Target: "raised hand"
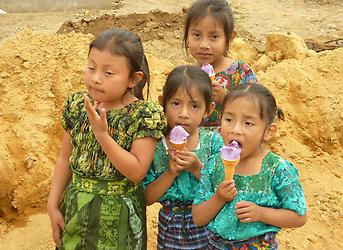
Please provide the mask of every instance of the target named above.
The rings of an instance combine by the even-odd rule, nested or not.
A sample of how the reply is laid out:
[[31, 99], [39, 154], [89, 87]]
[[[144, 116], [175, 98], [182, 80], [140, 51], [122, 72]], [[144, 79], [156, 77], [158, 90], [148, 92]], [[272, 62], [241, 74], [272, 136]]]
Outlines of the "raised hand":
[[232, 180], [228, 181], [224, 181], [218, 185], [215, 196], [216, 195], [222, 200], [227, 201], [225, 202], [231, 201], [235, 198], [237, 194], [237, 190], [236, 190], [234, 181]]
[[177, 163], [174, 159], [175, 158], [171, 157], [170, 158], [168, 166], [168, 170], [170, 174], [174, 176], [177, 176], [185, 169]]
[[106, 112], [104, 108], [100, 108], [99, 113], [100, 114], [97, 113], [96, 108], [98, 108], [100, 104], [101, 103], [96, 102], [94, 103], [94, 107], [91, 103], [89, 97], [85, 94], [84, 99], [85, 107], [87, 112], [88, 118], [89, 120], [94, 134], [97, 139], [102, 135], [104, 134], [108, 134], [108, 125], [106, 117]]
[[252, 202], [245, 201], [241, 201], [236, 204], [236, 208], [235, 213], [237, 217], [242, 223], [246, 223], [260, 221], [261, 209], [263, 209], [263, 207], [259, 206]]
[[213, 92], [212, 95], [213, 100], [217, 103], [222, 103], [224, 98], [226, 94], [225, 88], [221, 86], [218, 82], [214, 82], [212, 85]]
[[185, 169], [183, 170], [193, 173], [195, 176], [197, 172], [198, 173], [199, 173], [203, 166], [202, 162], [200, 160], [197, 155], [193, 151], [177, 150], [175, 153], [175, 159], [178, 165], [182, 166]]

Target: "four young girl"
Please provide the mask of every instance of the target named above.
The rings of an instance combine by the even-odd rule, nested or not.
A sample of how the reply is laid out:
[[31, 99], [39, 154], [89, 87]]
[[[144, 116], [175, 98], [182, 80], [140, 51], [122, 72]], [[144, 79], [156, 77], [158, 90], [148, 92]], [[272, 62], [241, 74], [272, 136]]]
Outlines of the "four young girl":
[[[87, 66], [85, 72], [85, 82], [88, 92], [75, 93], [67, 98], [63, 113], [62, 124], [65, 131], [52, 182], [48, 203], [48, 208], [54, 240], [59, 249], [146, 249], [145, 199], [140, 184], [144, 177], [143, 185], [148, 206], [157, 201], [163, 205], [159, 213], [158, 232], [158, 249], [277, 249], [276, 233], [283, 227], [298, 227], [306, 223], [306, 207], [303, 190], [299, 182], [297, 170], [291, 163], [266, 149], [263, 144], [274, 136], [276, 129], [275, 119], [282, 116], [271, 93], [264, 86], [250, 83], [258, 83], [250, 67], [243, 62], [228, 57], [227, 52], [235, 36], [233, 14], [226, 0], [197, 0], [190, 9], [185, 22], [184, 44], [196, 61], [194, 66], [179, 66], [170, 73], [163, 88], [163, 94], [159, 99], [162, 108], [153, 102], [143, 101], [143, 87], [149, 84], [149, 71], [140, 39], [128, 30], [110, 29], [98, 36], [90, 45]], [[240, 162], [236, 169], [234, 181], [224, 181], [224, 172], [218, 149], [234, 140], [237, 141], [242, 149]], [[190, 134], [186, 150], [173, 150], [169, 142], [170, 129], [180, 125]], [[216, 80], [214, 84], [200, 66], [205, 63], [212, 64], [216, 73]], [[219, 126], [222, 111], [221, 135], [199, 125]]]

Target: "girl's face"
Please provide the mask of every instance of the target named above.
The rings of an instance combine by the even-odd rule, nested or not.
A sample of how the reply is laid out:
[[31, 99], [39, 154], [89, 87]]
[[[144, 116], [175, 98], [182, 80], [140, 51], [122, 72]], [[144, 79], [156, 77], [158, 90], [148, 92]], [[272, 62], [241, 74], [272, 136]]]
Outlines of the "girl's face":
[[225, 145], [227, 145], [234, 140], [238, 142], [242, 149], [241, 154], [241, 159], [255, 155], [262, 151], [262, 142], [268, 140], [273, 137], [276, 128], [274, 123], [268, 125], [266, 121], [260, 118], [260, 106], [256, 97], [248, 96], [242, 96], [226, 103], [226, 104], [223, 108], [223, 113], [221, 121], [221, 132]]
[[206, 17], [200, 20], [193, 21], [190, 26], [188, 32], [188, 43], [189, 51], [198, 64], [201, 65], [205, 63], [210, 63], [216, 68], [220, 63], [224, 57], [224, 53], [226, 49], [226, 39], [223, 26], [222, 24], [217, 22], [214, 18], [208, 15]]
[[188, 94], [186, 87], [179, 87], [175, 93], [170, 99], [166, 101], [165, 112], [168, 124], [172, 128], [178, 125], [182, 126], [190, 135], [197, 129], [201, 122], [208, 114], [206, 110], [206, 104], [203, 96], [199, 90], [195, 87], [191, 87]]
[[101, 102], [102, 107], [106, 107], [110, 109], [122, 106], [123, 96], [127, 93], [129, 88], [133, 88], [137, 81], [137, 71], [134, 76], [130, 78], [130, 69], [126, 56], [114, 55], [109, 51], [105, 50], [101, 51], [95, 48], [92, 48], [89, 54], [88, 61], [84, 75], [84, 79], [89, 95], [93, 97], [95, 101]]

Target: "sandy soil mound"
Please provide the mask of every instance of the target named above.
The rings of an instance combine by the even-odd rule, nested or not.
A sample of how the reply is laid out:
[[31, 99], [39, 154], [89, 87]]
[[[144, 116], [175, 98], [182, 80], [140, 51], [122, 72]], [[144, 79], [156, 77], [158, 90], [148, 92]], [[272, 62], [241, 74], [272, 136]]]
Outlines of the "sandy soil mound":
[[[61, 27], [60, 32], [69, 34], [35, 35], [29, 32], [23, 32], [15, 38], [0, 45], [0, 137], [0, 208], [1, 222], [13, 220], [17, 215], [23, 218], [34, 210], [45, 208], [50, 179], [61, 140], [60, 114], [63, 101], [68, 94], [83, 88], [82, 79], [83, 70], [86, 60], [88, 45], [93, 36], [69, 31], [73, 30], [96, 34], [113, 25], [132, 29], [142, 35], [152, 73], [152, 99], [156, 100], [167, 73], [177, 64], [184, 61], [188, 58], [181, 52], [181, 31], [176, 24], [182, 18], [182, 14], [167, 14], [159, 11], [141, 15], [119, 17], [108, 16], [82, 23], [67, 23]], [[341, 80], [343, 73], [343, 49], [339, 49], [317, 53], [307, 49], [303, 40], [293, 34], [273, 34], [266, 37], [265, 48], [262, 53], [253, 46], [242, 39], [236, 39], [231, 51], [234, 56], [245, 60], [253, 66], [261, 82], [272, 90], [286, 115], [286, 122], [279, 122], [280, 128], [272, 147], [277, 152], [294, 163], [299, 169], [301, 180], [305, 190], [309, 211], [309, 222], [302, 228], [294, 230], [283, 230], [280, 235], [281, 249], [342, 249], [343, 207], [342, 189], [343, 179], [343, 112]], [[149, 242], [151, 249], [155, 249], [157, 205], [149, 207]], [[144, 22], [148, 17], [152, 22]]]

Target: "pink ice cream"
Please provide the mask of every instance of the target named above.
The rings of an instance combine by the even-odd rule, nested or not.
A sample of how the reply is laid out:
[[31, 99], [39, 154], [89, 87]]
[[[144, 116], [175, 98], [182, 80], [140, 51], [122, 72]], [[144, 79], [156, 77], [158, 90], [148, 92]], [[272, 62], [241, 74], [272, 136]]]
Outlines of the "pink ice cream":
[[174, 144], [182, 144], [186, 142], [188, 140], [189, 134], [187, 131], [186, 132], [182, 126], [175, 126], [170, 132], [170, 142]]
[[203, 64], [201, 68], [208, 74], [212, 82], [213, 81], [215, 80], [215, 72], [213, 66], [210, 64], [206, 63], [204, 64]]
[[240, 158], [241, 149], [236, 141], [232, 141], [229, 145], [221, 147], [220, 153], [222, 158], [223, 159], [227, 161], [239, 160]]

